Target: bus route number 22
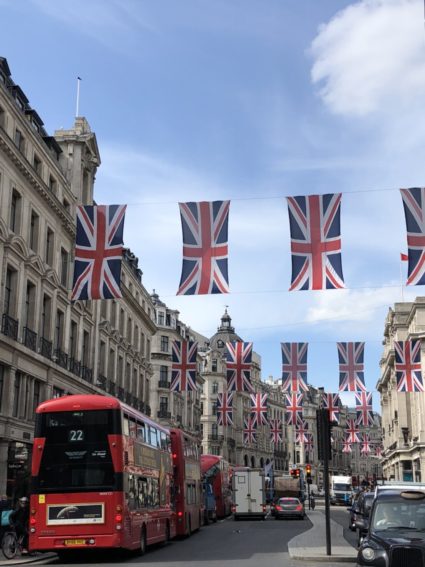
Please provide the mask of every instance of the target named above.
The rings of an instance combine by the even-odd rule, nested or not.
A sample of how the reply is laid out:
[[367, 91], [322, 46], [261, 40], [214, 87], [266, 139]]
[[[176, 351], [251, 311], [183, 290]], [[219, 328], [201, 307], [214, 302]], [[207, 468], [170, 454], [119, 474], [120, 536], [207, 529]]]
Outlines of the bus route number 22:
[[83, 430], [70, 430], [69, 433], [69, 440], [70, 442], [74, 442], [83, 441], [84, 439], [84, 434]]

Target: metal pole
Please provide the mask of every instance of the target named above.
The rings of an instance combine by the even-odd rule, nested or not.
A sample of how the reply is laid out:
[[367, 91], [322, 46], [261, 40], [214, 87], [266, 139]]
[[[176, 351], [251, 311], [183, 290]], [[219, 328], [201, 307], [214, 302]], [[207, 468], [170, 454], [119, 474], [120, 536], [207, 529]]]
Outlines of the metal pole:
[[329, 420], [328, 410], [321, 410], [323, 418], [324, 442], [324, 449], [323, 453], [324, 461], [324, 479], [325, 501], [325, 514], [326, 536], [326, 553], [329, 557], [331, 554], [331, 543], [330, 520], [330, 505], [329, 482], [329, 467], [330, 449], [328, 440], [330, 439]]
[[307, 487], [308, 501], [308, 508], [310, 511], [311, 507], [310, 492], [310, 485], [311, 484], [307, 483]]

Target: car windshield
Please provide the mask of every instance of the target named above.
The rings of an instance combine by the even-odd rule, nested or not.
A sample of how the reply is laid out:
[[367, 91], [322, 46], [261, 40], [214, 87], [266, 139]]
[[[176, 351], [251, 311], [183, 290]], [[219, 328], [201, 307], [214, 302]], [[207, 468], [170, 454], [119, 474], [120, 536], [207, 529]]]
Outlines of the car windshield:
[[425, 531], [425, 502], [416, 500], [406, 501], [400, 502], [378, 502], [375, 507], [371, 524], [372, 531], [390, 531], [405, 529], [419, 531]]

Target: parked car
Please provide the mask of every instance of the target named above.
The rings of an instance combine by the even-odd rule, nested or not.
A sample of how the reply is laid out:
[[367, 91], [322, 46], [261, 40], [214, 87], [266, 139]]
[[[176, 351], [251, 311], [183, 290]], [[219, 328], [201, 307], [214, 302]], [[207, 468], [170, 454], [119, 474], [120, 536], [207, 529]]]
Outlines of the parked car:
[[402, 489], [389, 489], [378, 492], [374, 501], [370, 516], [368, 533], [364, 538], [359, 549], [357, 560], [357, 565], [362, 566], [378, 567], [420, 566], [424, 565], [425, 549], [425, 488], [419, 489], [402, 488]]
[[274, 505], [273, 510], [273, 514], [275, 519], [288, 518], [294, 518], [305, 519], [305, 512], [304, 505], [299, 498], [291, 497], [282, 497], [277, 500]]
[[368, 530], [370, 513], [375, 496], [375, 492], [362, 492], [359, 497], [357, 502], [357, 506], [355, 524], [358, 534], [358, 547], [361, 543]]
[[356, 492], [353, 496], [352, 504], [350, 508], [347, 508], [347, 509], [349, 513], [349, 529], [352, 531], [356, 531], [356, 527], [355, 522], [357, 518], [358, 506], [358, 502], [361, 492]]

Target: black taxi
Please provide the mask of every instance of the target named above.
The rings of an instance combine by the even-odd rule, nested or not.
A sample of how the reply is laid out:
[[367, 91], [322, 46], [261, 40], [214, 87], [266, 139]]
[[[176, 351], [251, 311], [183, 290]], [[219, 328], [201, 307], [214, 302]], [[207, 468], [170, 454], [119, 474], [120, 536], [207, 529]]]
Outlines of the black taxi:
[[394, 488], [377, 492], [370, 515], [368, 532], [364, 538], [359, 548], [357, 560], [357, 565], [375, 567], [425, 567], [425, 489]]

